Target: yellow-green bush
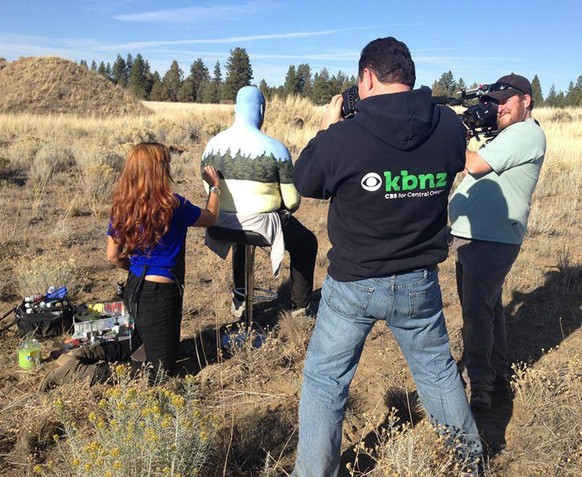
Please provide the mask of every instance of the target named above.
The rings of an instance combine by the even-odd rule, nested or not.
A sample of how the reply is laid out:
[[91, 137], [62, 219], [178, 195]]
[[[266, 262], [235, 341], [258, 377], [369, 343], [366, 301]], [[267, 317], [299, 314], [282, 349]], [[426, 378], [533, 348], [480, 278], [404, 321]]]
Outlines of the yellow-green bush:
[[15, 283], [17, 292], [22, 296], [34, 294], [44, 294], [50, 286], [58, 287], [66, 285], [70, 296], [74, 296], [80, 289], [83, 277], [81, 269], [74, 259], [62, 260], [54, 251], [49, 251], [41, 255], [35, 256], [24, 255], [19, 257], [15, 269], [16, 278]]
[[[65, 435], [57, 441], [70, 466], [66, 475], [88, 477], [120, 476], [135, 477], [198, 476], [202, 466], [208, 458], [215, 433], [215, 424], [211, 418], [203, 417], [197, 406], [195, 385], [192, 379], [185, 379], [183, 390], [179, 393], [161, 385], [148, 386], [147, 379], [130, 380], [127, 371], [121, 365], [117, 370], [118, 384], [107, 389], [99, 405], [99, 412], [91, 412], [83, 426], [71, 417], [63, 400], [57, 400], [55, 404], [57, 412], [62, 420]], [[47, 476], [57, 475], [49, 464], [34, 469], [37, 474]], [[59, 468], [58, 474], [63, 476], [63, 469]]]

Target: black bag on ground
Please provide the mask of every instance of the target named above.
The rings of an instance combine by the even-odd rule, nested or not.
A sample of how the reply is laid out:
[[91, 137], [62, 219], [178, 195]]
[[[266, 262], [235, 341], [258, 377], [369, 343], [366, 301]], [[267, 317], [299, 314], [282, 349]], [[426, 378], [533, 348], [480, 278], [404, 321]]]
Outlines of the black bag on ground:
[[36, 338], [54, 337], [70, 330], [73, 325], [73, 309], [71, 305], [68, 301], [63, 300], [58, 305], [45, 310], [28, 313], [24, 301], [14, 310], [16, 317], [17, 326], [21, 335], [31, 335]]

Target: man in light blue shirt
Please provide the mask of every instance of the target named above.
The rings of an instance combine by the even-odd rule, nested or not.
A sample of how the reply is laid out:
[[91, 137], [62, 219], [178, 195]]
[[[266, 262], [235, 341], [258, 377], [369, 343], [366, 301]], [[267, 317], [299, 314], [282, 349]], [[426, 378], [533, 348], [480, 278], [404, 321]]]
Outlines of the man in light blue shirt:
[[533, 104], [531, 83], [522, 76], [511, 74], [499, 79], [480, 100], [498, 104], [497, 123], [500, 133], [491, 141], [477, 151], [466, 151], [466, 175], [451, 198], [449, 209], [452, 226], [453, 248], [457, 253], [456, 269], [458, 291], [462, 307], [464, 352], [461, 362], [464, 376], [471, 388], [471, 406], [473, 410], [487, 411], [492, 408], [492, 393], [497, 385], [507, 385], [507, 344], [505, 319], [502, 301], [502, 285], [518, 254], [526, 231], [532, 196], [538, 180], [546, 149], [545, 133], [531, 115]]

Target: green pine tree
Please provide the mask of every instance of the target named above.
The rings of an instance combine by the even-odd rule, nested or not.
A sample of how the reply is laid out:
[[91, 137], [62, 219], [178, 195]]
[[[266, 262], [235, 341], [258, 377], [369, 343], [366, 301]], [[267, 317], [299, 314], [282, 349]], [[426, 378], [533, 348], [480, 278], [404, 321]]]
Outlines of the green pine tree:
[[542, 106], [544, 103], [542, 92], [541, 83], [536, 73], [531, 83], [532, 89], [532, 98], [534, 102], [534, 106]]
[[294, 65], [290, 65], [287, 72], [284, 83], [283, 88], [284, 94], [285, 96], [294, 95], [298, 93], [298, 79], [296, 70]]
[[113, 65], [112, 70], [112, 81], [117, 85], [125, 87], [126, 85], [126, 63], [124, 59], [118, 54], [116, 60]]
[[433, 96], [442, 96], [453, 97], [458, 89], [457, 83], [454, 79], [453, 73], [449, 69], [449, 71], [442, 74], [438, 81], [433, 82], [432, 91]]
[[311, 69], [309, 65], [304, 63], [297, 66], [297, 93], [304, 97], [311, 97], [312, 86]]
[[267, 100], [270, 100], [272, 97], [272, 88], [270, 88], [264, 79], [262, 79], [259, 84], [259, 89]]
[[553, 83], [544, 102], [545, 107], [546, 106], [553, 107], [559, 107], [559, 97], [554, 85]]
[[578, 76], [576, 84], [571, 81], [565, 98], [565, 105], [572, 107], [578, 107], [582, 106], [582, 76]]
[[323, 105], [328, 103], [334, 95], [331, 90], [329, 72], [327, 68], [323, 67], [320, 72], [315, 74], [313, 82], [313, 86], [311, 98], [313, 102], [317, 105]]
[[182, 85], [183, 77], [183, 71], [181, 70], [177, 61], [174, 59], [169, 69], [164, 76], [162, 80], [162, 97], [164, 101], [177, 102], [178, 100], [178, 93]]
[[102, 61], [101, 61], [97, 70], [97, 73], [107, 79], [109, 79], [109, 77], [105, 63]]
[[138, 99], [146, 99], [147, 95], [147, 76], [149, 72], [149, 65], [144, 60], [139, 52], [136, 57], [132, 62], [132, 66], [128, 80], [128, 88]]
[[202, 91], [202, 102], [207, 103], [219, 103], [220, 101], [222, 85], [222, 76], [221, 69], [219, 61], [217, 61], [214, 67], [212, 80], [204, 84]]
[[186, 79], [180, 92], [180, 101], [187, 102], [202, 102], [202, 91], [206, 83], [210, 81], [210, 77], [208, 69], [200, 57], [191, 65], [190, 74]]
[[330, 83], [330, 88], [333, 95], [342, 93], [346, 89], [350, 86], [348, 78], [346, 74], [341, 71], [337, 71], [339, 72], [331, 78]]
[[243, 87], [251, 84], [250, 82], [253, 77], [253, 73], [248, 54], [244, 48], [238, 47], [230, 51], [230, 55], [226, 64], [226, 77], [222, 91], [222, 99], [229, 101], [234, 101], [239, 89]]

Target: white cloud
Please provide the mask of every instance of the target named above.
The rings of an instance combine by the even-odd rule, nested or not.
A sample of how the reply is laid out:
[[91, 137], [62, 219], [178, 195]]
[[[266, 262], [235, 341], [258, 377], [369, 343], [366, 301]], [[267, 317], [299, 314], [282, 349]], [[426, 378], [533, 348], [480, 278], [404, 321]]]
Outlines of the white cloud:
[[257, 41], [265, 41], [277, 39], [293, 39], [336, 34], [341, 30], [323, 30], [325, 31], [303, 32], [297, 32], [274, 34], [254, 35], [209, 39], [172, 40], [145, 41], [141, 42], [132, 42], [114, 45], [105, 45], [95, 48], [99, 50], [125, 50], [155, 48], [162, 46], [194, 45], [197, 44], [227, 44]]
[[35, 47], [55, 47], [74, 48], [78, 47], [87, 48], [95, 47], [100, 44], [95, 41], [42, 36], [18, 34], [13, 34], [0, 31], [0, 43], [3, 49], [8, 44], [17, 46], [22, 48]]
[[197, 6], [182, 8], [152, 11], [114, 16], [114, 19], [121, 21], [132, 22], [161, 23], [189, 23], [214, 20], [236, 19], [240, 19], [240, 17], [260, 13], [266, 13], [270, 10], [281, 7], [281, 3], [265, 0], [260, 0], [239, 4], [223, 5]]

